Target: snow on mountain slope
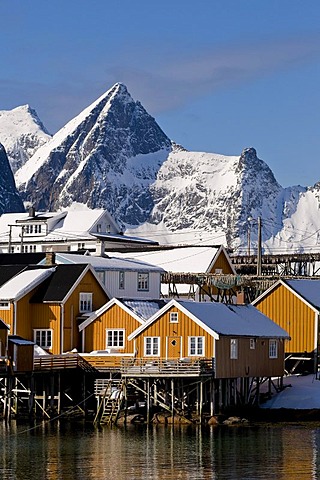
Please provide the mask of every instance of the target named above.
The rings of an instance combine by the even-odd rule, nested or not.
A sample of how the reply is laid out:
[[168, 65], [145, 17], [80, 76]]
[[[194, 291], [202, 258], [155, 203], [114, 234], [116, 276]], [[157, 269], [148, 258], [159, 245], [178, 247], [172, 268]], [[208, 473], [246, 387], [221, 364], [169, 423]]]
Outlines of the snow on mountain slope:
[[310, 188], [306, 191], [301, 191], [297, 202], [295, 211], [290, 215], [283, 219], [283, 224], [276, 234], [271, 236], [266, 240], [265, 245], [266, 250], [274, 253], [287, 251], [300, 253], [304, 252], [306, 253], [311, 251], [316, 252], [320, 252], [320, 232], [319, 209], [320, 207], [319, 192], [317, 188]]
[[24, 199], [32, 202], [37, 209], [56, 209], [68, 206], [75, 201], [85, 204], [92, 208], [106, 207], [123, 221], [124, 217], [130, 223], [136, 218], [137, 223], [144, 221], [149, 214], [152, 201], [147, 187], [155, 178], [158, 170], [172, 148], [171, 142], [154, 120], [145, 110], [140, 103], [133, 100], [123, 84], [116, 84], [95, 102], [53, 136], [51, 141], [38, 150], [34, 156], [16, 173], [16, 182]]
[[[28, 160], [16, 173], [16, 181], [23, 199], [32, 202], [37, 210], [58, 210], [79, 202], [91, 208], [107, 208], [130, 234], [139, 234], [164, 243], [182, 243], [225, 244], [243, 253], [247, 252], [247, 234], [250, 227], [252, 247], [257, 243], [256, 219], [260, 216], [263, 220], [263, 239], [266, 249], [278, 243], [276, 239], [288, 218], [296, 215], [298, 205], [307, 189], [302, 187], [282, 188], [265, 162], [258, 158], [254, 148], [245, 148], [240, 156], [227, 156], [210, 153], [189, 152], [173, 143], [165, 134], [139, 102], [133, 100], [124, 85], [118, 83], [59, 131]], [[248, 217], [255, 219], [249, 222]]]
[[21, 199], [16, 189], [14, 179], [5, 150], [2, 144], [0, 144], [0, 170], [1, 174], [0, 179], [0, 214], [7, 212], [23, 212], [24, 210], [23, 204]]
[[41, 122], [36, 112], [27, 105], [23, 105], [8, 111], [4, 110], [0, 111], [0, 142], [4, 145], [13, 172], [19, 169], [35, 152], [38, 148], [48, 141], [51, 137]]
[[[265, 239], [274, 234], [281, 228], [283, 218], [295, 211], [298, 196], [297, 191], [305, 190], [300, 187], [286, 190], [279, 185], [269, 167], [257, 157], [255, 149], [249, 148], [243, 151], [240, 157], [194, 152], [172, 152], [160, 169], [156, 180], [151, 187], [154, 205], [148, 222], [137, 227], [128, 226], [128, 233], [143, 235], [163, 243], [224, 244], [236, 249], [242, 249], [242, 253], [246, 253], [247, 249], [248, 218], [256, 219], [260, 216], [268, 221], [268, 231], [265, 227], [263, 234]], [[257, 228], [252, 228], [252, 233], [252, 246], [257, 242]]]

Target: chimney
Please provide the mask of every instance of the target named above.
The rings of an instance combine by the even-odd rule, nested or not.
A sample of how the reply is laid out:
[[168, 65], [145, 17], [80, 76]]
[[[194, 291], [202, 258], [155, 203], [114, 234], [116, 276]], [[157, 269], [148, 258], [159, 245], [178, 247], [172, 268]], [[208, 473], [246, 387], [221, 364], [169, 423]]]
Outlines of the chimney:
[[96, 246], [96, 255], [99, 256], [104, 257], [105, 255], [105, 241], [103, 240], [97, 239]]
[[29, 217], [35, 217], [35, 208], [32, 206], [30, 206], [28, 210]]
[[51, 265], [49, 266], [55, 265], [55, 252], [46, 252], [45, 259], [45, 265]]
[[243, 290], [237, 292], [237, 299], [236, 301], [237, 305], [245, 305], [245, 295]]

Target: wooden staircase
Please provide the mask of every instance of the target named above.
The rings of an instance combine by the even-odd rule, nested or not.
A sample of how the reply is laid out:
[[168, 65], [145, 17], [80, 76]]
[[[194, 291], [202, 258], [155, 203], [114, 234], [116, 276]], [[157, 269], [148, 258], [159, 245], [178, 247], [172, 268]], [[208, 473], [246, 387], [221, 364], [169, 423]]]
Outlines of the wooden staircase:
[[115, 424], [118, 418], [121, 409], [123, 398], [123, 392], [125, 384], [125, 380], [119, 380], [111, 379], [107, 381], [104, 389], [100, 393], [98, 397], [98, 404], [97, 413], [94, 420], [94, 425], [110, 425]]

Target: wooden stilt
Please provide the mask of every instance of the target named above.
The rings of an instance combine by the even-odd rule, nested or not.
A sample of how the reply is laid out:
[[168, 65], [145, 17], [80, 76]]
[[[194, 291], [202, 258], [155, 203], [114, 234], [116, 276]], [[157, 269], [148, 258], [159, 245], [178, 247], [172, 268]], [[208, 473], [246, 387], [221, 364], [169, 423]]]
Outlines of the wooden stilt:
[[150, 422], [150, 378], [148, 378], [146, 383], [147, 387], [147, 395], [146, 399], [147, 407], [147, 424], [151, 423]]
[[203, 415], [203, 380], [201, 377], [199, 388], [200, 388], [199, 403], [199, 412], [200, 422], [202, 425]]
[[175, 394], [175, 390], [174, 379], [171, 379], [171, 406], [172, 418], [174, 418], [174, 406]]

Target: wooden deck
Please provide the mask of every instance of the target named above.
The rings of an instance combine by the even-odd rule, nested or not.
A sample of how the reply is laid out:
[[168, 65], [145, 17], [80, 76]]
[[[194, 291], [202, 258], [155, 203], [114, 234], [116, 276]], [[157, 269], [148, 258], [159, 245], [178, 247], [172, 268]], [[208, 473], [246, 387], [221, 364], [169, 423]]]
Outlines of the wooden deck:
[[75, 354], [66, 354], [64, 355], [52, 355], [35, 357], [34, 362], [34, 371], [57, 370], [73, 369], [80, 368], [89, 372], [117, 372], [125, 377], [147, 377], [155, 376], [164, 377], [173, 376], [196, 377], [203, 375], [214, 375], [214, 366], [213, 359], [209, 358], [193, 359], [189, 358], [177, 359], [140, 359], [129, 357], [125, 358], [120, 356]]
[[62, 355], [46, 355], [42, 356], [34, 357], [34, 371], [54, 370], [58, 370], [73, 369], [80, 368], [88, 372], [92, 372], [96, 371], [95, 368], [78, 354], [66, 354]]
[[121, 375], [127, 377], [168, 377], [172, 376], [195, 377], [203, 375], [214, 375], [213, 359], [209, 358], [197, 359], [184, 358], [186, 359], [159, 359], [153, 360], [139, 359], [131, 360], [123, 359], [121, 367]]

